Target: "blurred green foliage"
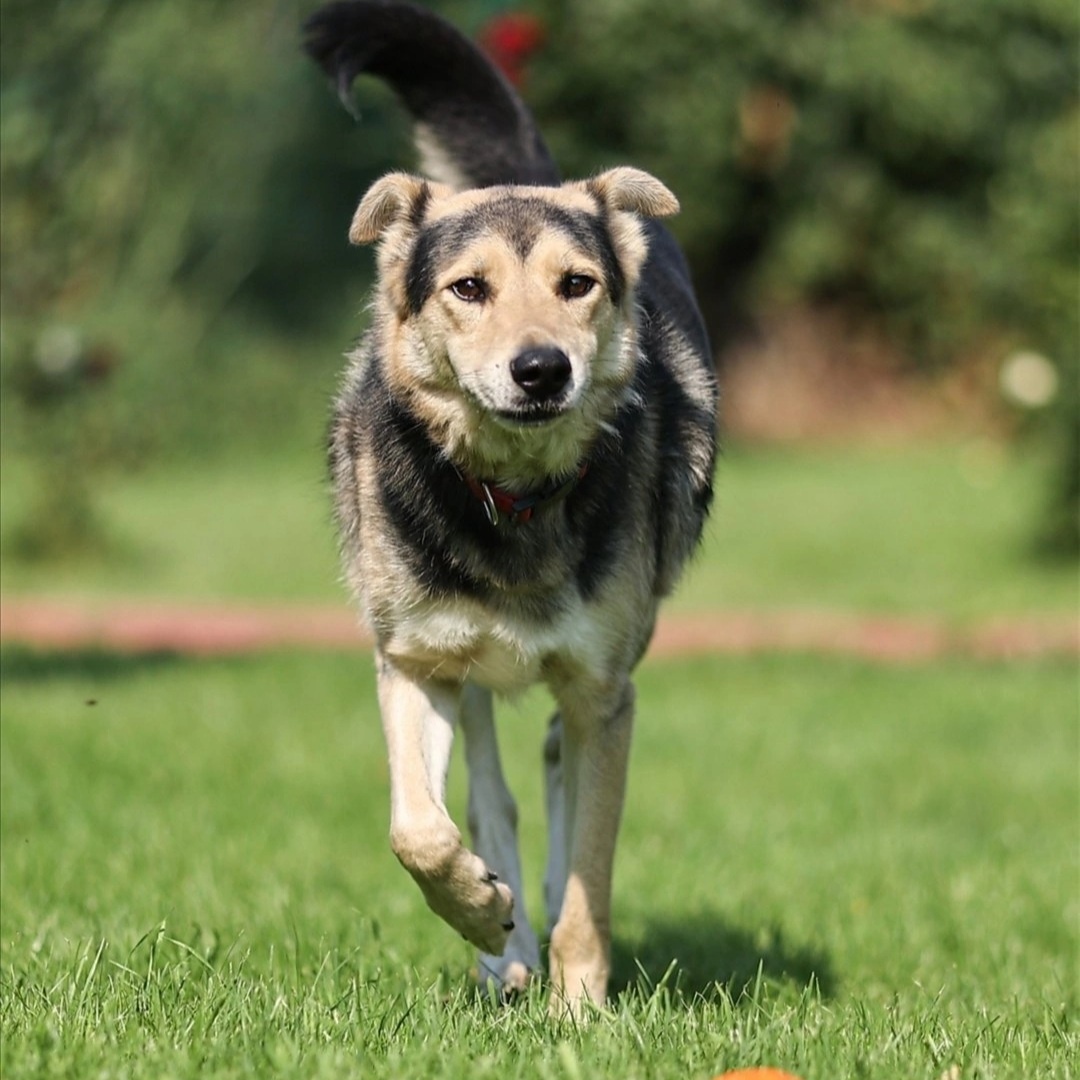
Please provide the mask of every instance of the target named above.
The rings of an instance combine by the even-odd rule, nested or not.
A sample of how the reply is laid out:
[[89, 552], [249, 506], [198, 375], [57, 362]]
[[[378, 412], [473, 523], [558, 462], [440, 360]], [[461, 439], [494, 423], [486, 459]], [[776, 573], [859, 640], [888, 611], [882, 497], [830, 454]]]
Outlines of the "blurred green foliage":
[[[1073, 0], [685, 0], [664, 6], [641, 0], [533, 0], [548, 40], [531, 64], [524, 91], [568, 176], [627, 160], [653, 170], [676, 188], [685, 208], [673, 225], [688, 249], [712, 326], [722, 342], [734, 309], [825, 300], [871, 315], [922, 365], [933, 367], [1018, 348], [1043, 352], [1059, 371], [1058, 430], [1076, 432], [1078, 251], [1077, 38], [1080, 16]], [[39, 410], [26, 397], [50, 335], [75, 333], [84, 356], [109, 355], [109, 378], [84, 399], [114, 460], [138, 460], [153, 452], [313, 436], [348, 334], [355, 331], [370, 262], [348, 249], [344, 233], [356, 199], [371, 177], [410, 160], [405, 127], [386, 90], [365, 82], [358, 129], [298, 50], [300, 21], [316, 4], [284, 0], [83, 0], [46, 5], [4, 0], [0, 58], [2, 229], [0, 272], [4, 442], [10, 448], [62, 442], [58, 425], [80, 424], [78, 408]], [[471, 32], [515, 4], [493, 0], [460, 0], [435, 5]], [[1075, 449], [1059, 489], [1077, 486]]]
[[284, 430], [295, 435], [296, 387], [314, 375], [326, 386], [339, 362], [340, 348], [323, 354], [312, 331], [359, 309], [363, 292], [344, 232], [365, 179], [401, 159], [405, 137], [377, 115], [361, 141], [298, 50], [298, 4], [205, 0], [191, 5], [152, 0], [89, 0], [43, 7], [20, 0], [4, 0], [0, 58], [2, 105], [2, 283], [6, 440], [37, 437], [40, 416], [27, 420], [18, 390], [30, 380], [22, 369], [40, 364], [43, 336], [74, 332], [89, 351], [107, 350], [114, 358], [108, 388], [95, 394], [93, 409], [110, 415], [130, 458], [179, 444], [186, 450], [251, 436], [278, 442]]
[[1044, 533], [1049, 544], [1075, 550], [1080, 526], [1080, 132], [1077, 99], [1080, 8], [1073, 0], [699, 0], [657, 5], [649, 0], [537, 0], [550, 30], [549, 49], [532, 71], [531, 97], [550, 142], [569, 172], [579, 174], [628, 160], [652, 170], [675, 186], [684, 209], [673, 225], [690, 255], [716, 343], [723, 344], [741, 308], [759, 311], [795, 301], [834, 301], [874, 319], [919, 367], [934, 368], [987, 355], [999, 362], [1013, 349], [1043, 353], [1057, 369], [1060, 392], [1037, 426], [1059, 443], [1059, 470]]
[[881, 314], [924, 363], [947, 362], [995, 332], [1049, 350], [1059, 364], [1077, 351], [1077, 46], [1080, 10], [1072, 0], [863, 0], [802, 3], [785, 0], [707, 0], [659, 5], [646, 0], [540, 1], [551, 30], [550, 48], [534, 69], [530, 89], [548, 135], [570, 172], [580, 173], [629, 159], [653, 170], [677, 187], [684, 209], [674, 224], [704, 282], [753, 288], [756, 302], [839, 297]]

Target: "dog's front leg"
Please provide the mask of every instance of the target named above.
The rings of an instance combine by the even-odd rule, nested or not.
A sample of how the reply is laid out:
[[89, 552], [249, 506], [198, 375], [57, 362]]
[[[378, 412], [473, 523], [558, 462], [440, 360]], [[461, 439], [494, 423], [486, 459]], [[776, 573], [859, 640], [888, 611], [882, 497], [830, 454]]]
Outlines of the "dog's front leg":
[[556, 1014], [580, 1015], [582, 1002], [604, 1003], [610, 969], [610, 910], [613, 861], [625, 791], [633, 718], [633, 688], [628, 680], [606, 692], [577, 692], [572, 688], [560, 696], [563, 727], [562, 740], [565, 810], [569, 844], [568, 872], [560, 913], [550, 941], [550, 965], [552, 986], [551, 1011]]
[[436, 680], [415, 681], [404, 674], [383, 656], [378, 657], [378, 688], [382, 720], [388, 751], [391, 794], [391, 845], [397, 857], [418, 883], [430, 908], [482, 951], [501, 956], [513, 926], [513, 896], [508, 886], [499, 882], [496, 874], [463, 845], [460, 832], [445, 809], [445, 789], [454, 732], [461, 701], [461, 687]]

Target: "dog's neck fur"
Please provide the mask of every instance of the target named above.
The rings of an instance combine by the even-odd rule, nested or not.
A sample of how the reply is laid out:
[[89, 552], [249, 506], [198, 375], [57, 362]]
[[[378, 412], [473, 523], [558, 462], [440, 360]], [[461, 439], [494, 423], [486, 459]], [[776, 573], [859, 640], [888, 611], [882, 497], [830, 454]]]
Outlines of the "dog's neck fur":
[[470, 477], [463, 477], [464, 482], [475, 499], [482, 504], [493, 528], [505, 523], [515, 526], [531, 522], [535, 515], [565, 499], [588, 471], [588, 462], [584, 461], [569, 477], [557, 481], [545, 488], [526, 494], [511, 492], [501, 488], [495, 484]]

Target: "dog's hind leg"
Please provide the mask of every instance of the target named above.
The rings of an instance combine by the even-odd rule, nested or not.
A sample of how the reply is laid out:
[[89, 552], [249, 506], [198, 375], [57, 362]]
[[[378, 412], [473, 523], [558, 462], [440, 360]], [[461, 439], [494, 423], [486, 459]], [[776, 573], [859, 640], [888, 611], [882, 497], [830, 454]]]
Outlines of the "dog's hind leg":
[[531, 975], [539, 966], [539, 946], [525, 909], [521, 865], [517, 839], [517, 807], [505, 779], [500, 760], [490, 691], [473, 684], [466, 684], [462, 698], [461, 725], [465, 740], [465, 753], [469, 778], [468, 819], [474, 850], [511, 890], [515, 897], [514, 927], [501, 958], [482, 951], [478, 959], [480, 984], [493, 983], [505, 997], [524, 989]]
[[566, 792], [563, 765], [563, 728], [561, 715], [557, 712], [551, 719], [543, 750], [545, 804], [548, 828], [548, 853], [544, 881], [544, 895], [547, 920], [546, 928], [549, 938], [559, 917], [565, 892], [569, 854], [569, 824], [567, 820]]
[[396, 855], [419, 885], [429, 906], [464, 937], [486, 953], [501, 956], [513, 927], [513, 896], [511, 890], [483, 860], [463, 846], [460, 832], [445, 808], [445, 789], [455, 726], [460, 711], [462, 688], [432, 679], [419, 681], [409, 678], [381, 654], [378, 659], [378, 687], [383, 726], [388, 749], [391, 795], [391, 844]]

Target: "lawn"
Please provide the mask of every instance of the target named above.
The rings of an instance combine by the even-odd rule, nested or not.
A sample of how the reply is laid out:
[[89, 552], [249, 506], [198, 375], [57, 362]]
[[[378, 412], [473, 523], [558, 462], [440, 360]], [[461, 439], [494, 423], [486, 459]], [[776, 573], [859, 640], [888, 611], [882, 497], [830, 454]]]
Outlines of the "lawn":
[[[469, 948], [430, 914], [387, 846], [387, 780], [369, 658], [336, 654], [194, 661], [169, 656], [43, 655], [8, 649], [3, 655], [0, 743], [0, 998], [4, 1077], [511, 1077], [705, 1080], [726, 1068], [769, 1062], [809, 1079], [1072, 1078], [1077, 1058], [1078, 762], [1075, 670], [1067, 663], [996, 665], [951, 660], [901, 669], [797, 656], [647, 663], [639, 678], [640, 712], [616, 883], [614, 1007], [583, 1028], [547, 1023], [541, 993], [503, 1010], [472, 992]], [[538, 692], [502, 714], [505, 763], [520, 801], [529, 908], [539, 913], [539, 869], [544, 854], [538, 755], [547, 703]], [[464, 820], [462, 769], [455, 768], [451, 796], [459, 820]]]
[[[1032, 555], [1031, 538], [1047, 490], [1044, 462], [1032, 454], [977, 442], [912, 447], [729, 450], [718, 469], [716, 507], [701, 553], [671, 607], [684, 610], [821, 608], [869, 613], [930, 615], [960, 622], [1004, 614], [1073, 611], [1077, 593], [1076, 565], [1040, 561]], [[0, 584], [4, 594], [101, 595], [342, 603], [321, 455], [313, 439], [310, 449], [273, 459], [233, 459], [162, 468], [102, 482], [101, 504], [118, 546], [113, 561], [41, 566], [0, 559]], [[35, 479], [17, 459], [3, 470], [0, 532], [9, 536], [24, 513]]]

